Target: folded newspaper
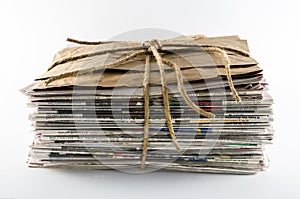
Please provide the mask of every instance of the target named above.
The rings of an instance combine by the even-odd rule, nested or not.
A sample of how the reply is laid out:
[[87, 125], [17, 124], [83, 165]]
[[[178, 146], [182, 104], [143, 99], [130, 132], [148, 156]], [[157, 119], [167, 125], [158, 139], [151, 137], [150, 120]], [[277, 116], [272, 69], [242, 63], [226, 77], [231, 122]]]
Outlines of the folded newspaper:
[[237, 36], [209, 37], [197, 36], [184, 36], [163, 40], [155, 40], [140, 42], [120, 41], [89, 42], [67, 39], [75, 45], [65, 48], [57, 53], [47, 71], [32, 84], [22, 90], [29, 98], [29, 106], [34, 108], [34, 112], [30, 115], [35, 135], [31, 148], [28, 161], [29, 167], [56, 168], [105, 169], [114, 169], [131, 172], [147, 172], [161, 169], [194, 172], [253, 174], [265, 169], [269, 163], [264, 150], [265, 146], [272, 143], [273, 133], [272, 124], [272, 99], [267, 93], [267, 84], [263, 76], [262, 70], [250, 55], [246, 40], [242, 40]]

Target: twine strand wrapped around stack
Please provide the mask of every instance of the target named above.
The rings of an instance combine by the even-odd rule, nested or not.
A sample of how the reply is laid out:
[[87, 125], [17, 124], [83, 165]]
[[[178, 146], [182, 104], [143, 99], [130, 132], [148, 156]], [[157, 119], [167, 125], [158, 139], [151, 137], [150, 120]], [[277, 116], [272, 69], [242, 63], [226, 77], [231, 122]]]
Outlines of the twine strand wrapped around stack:
[[[146, 158], [148, 149], [149, 133], [149, 118], [150, 112], [149, 107], [150, 89], [149, 85], [150, 71], [150, 63], [152, 56], [155, 58], [160, 72], [161, 86], [165, 113], [167, 124], [170, 136], [177, 150], [181, 150], [176, 138], [172, 123], [172, 119], [170, 111], [169, 101], [164, 69], [164, 65], [171, 67], [175, 71], [177, 82], [177, 87], [186, 104], [199, 114], [208, 118], [215, 118], [214, 114], [206, 111], [196, 105], [188, 96], [183, 83], [183, 77], [179, 66], [175, 63], [168, 59], [162, 58], [159, 52], [164, 45], [164, 40], [161, 41], [157, 40], [153, 40], [149, 41], [145, 41], [141, 48], [134, 47], [122, 48], [117, 48], [71, 57], [59, 61], [52, 64], [48, 69], [48, 71], [57, 65], [71, 61], [82, 59], [90, 56], [115, 52], [129, 50], [133, 51], [125, 56], [107, 65], [93, 67], [86, 69], [78, 70], [54, 76], [45, 81], [46, 85], [56, 80], [68, 77], [75, 77], [78, 75], [87, 75], [93, 73], [98, 70], [118, 66], [132, 60], [138, 56], [145, 55], [145, 68], [143, 85], [144, 93], [144, 125], [143, 148], [141, 163], [141, 168], [145, 169]], [[233, 51], [248, 57], [248, 53], [241, 50], [217, 46], [203, 46], [191, 44], [168, 44], [169, 46], [197, 47], [201, 50], [210, 53], [219, 53], [223, 58], [227, 79], [230, 90], [235, 101], [239, 102], [242, 101], [234, 86], [231, 75], [230, 62], [227, 52], [225, 50]], [[90, 42], [77, 40], [68, 38], [67, 41], [86, 45], [99, 45], [107, 43], [112, 43], [115, 41], [103, 42]], [[189, 36], [195, 40], [203, 38], [203, 35]]]

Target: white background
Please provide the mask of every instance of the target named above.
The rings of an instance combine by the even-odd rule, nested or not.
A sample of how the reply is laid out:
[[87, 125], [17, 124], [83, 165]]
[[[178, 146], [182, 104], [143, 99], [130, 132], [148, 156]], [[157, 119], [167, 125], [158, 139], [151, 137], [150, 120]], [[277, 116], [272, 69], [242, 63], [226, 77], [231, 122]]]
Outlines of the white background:
[[[237, 0], [173, 1], [120, 1], [115, 0], [107, 1], [58, 1], [51, 0], [47, 1], [0, 1], [0, 69], [1, 105], [0, 160], [0, 198], [128, 198], [232, 198], [300, 198], [299, 185], [300, 174], [299, 147], [300, 135], [299, 128], [299, 80], [300, 34], [299, 27], [300, 13], [297, 1], [264, 1], [260, 0], [243, 1]], [[28, 115], [30, 111], [26, 106], [27, 98], [18, 90], [30, 83], [47, 69], [55, 52], [66, 46], [65, 38], [70, 37], [88, 40], [105, 40], [117, 34], [140, 28], [159, 28], [172, 30], [184, 34], [204, 34], [209, 36], [236, 35], [248, 40], [252, 56], [258, 60], [270, 85], [270, 92], [275, 100], [274, 110], [275, 114], [274, 128], [276, 129], [274, 143], [268, 150], [271, 161], [271, 166], [268, 171], [252, 176], [218, 175], [190, 173], [178, 173], [158, 172], [140, 175], [127, 174], [115, 171], [92, 171], [37, 169], [29, 169], [26, 165], [28, 146], [33, 138]]]

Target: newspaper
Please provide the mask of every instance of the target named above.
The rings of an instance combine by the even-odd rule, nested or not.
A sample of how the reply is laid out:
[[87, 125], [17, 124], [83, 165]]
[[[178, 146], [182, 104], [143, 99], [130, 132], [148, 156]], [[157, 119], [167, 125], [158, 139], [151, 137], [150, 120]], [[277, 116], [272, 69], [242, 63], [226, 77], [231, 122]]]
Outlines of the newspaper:
[[[265, 152], [265, 146], [272, 144], [274, 130], [272, 129], [273, 115], [272, 107], [273, 99], [268, 94], [268, 85], [258, 64], [252, 57], [237, 53], [241, 51], [249, 54], [247, 42], [236, 36], [208, 37], [193, 42], [184, 37], [165, 40], [160, 52], [162, 59], [167, 59], [179, 65], [184, 81], [185, 90], [193, 102], [204, 110], [214, 114], [216, 118], [207, 118], [195, 112], [185, 101], [177, 85], [177, 73], [171, 68], [165, 68], [165, 78], [167, 86], [172, 127], [181, 150], [177, 151], [170, 136], [170, 129], [166, 121], [164, 100], [161, 88], [160, 70], [154, 58], [150, 62], [149, 135], [145, 169], [140, 169], [144, 149], [145, 103], [143, 87], [145, 56], [135, 57], [130, 61], [113, 67], [109, 64], [131, 53], [131, 49], [143, 49], [142, 43], [121, 41], [96, 45], [81, 45], [66, 48], [58, 52], [48, 70], [31, 84], [22, 90], [29, 98], [28, 106], [35, 110], [29, 115], [35, 136], [29, 155], [28, 162], [29, 167], [54, 168], [111, 169], [139, 173], [162, 169], [176, 171], [243, 174], [254, 174], [267, 168], [268, 162]], [[201, 47], [213, 45], [226, 50], [230, 64], [232, 82], [242, 102], [236, 102], [230, 85], [226, 78], [228, 72], [224, 65], [224, 59], [217, 53], [209, 53], [193, 46], [194, 42]], [[82, 69], [86, 70], [98, 66], [99, 70], [88, 74], [66, 75], [49, 82], [49, 79], [65, 74], [70, 74]], [[122, 49], [111, 53], [102, 53], [116, 48]]]

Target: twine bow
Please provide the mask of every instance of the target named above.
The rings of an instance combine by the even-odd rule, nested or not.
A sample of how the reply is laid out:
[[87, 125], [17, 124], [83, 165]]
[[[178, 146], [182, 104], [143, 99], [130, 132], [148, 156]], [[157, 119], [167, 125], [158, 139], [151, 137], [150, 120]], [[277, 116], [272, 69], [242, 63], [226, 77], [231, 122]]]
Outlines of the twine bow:
[[[119, 51], [124, 50], [132, 50], [132, 52], [124, 57], [117, 60], [107, 65], [89, 68], [66, 73], [51, 77], [45, 81], [46, 85], [56, 80], [68, 77], [76, 76], [80, 72], [81, 75], [86, 75], [98, 70], [101, 68], [107, 68], [117, 66], [129, 61], [138, 56], [145, 55], [145, 65], [143, 85], [144, 105], [144, 125], [143, 148], [141, 162], [141, 168], [144, 170], [147, 156], [149, 137], [149, 119], [150, 111], [149, 106], [150, 92], [149, 88], [150, 67], [150, 63], [152, 56], [155, 58], [160, 71], [161, 87], [166, 120], [169, 131], [169, 133], [173, 143], [178, 151], [181, 149], [178, 143], [174, 132], [170, 110], [168, 92], [166, 82], [164, 67], [166, 65], [174, 69], [177, 81], [177, 87], [186, 104], [190, 106], [194, 111], [208, 118], [215, 118], [214, 114], [206, 111], [196, 105], [189, 97], [183, 85], [183, 77], [179, 66], [175, 63], [168, 59], [162, 58], [159, 52], [162, 49], [163, 45], [162, 41], [156, 40], [152, 40], [150, 41], [145, 41], [141, 48], [133, 47], [119, 48], [101, 51], [68, 58], [56, 62], [47, 69], [50, 70], [57, 65], [71, 61], [82, 59], [86, 57]], [[218, 46], [203, 46], [187, 44], [182, 44], [184, 45], [177, 44], [178, 46], [193, 47], [201, 47], [201, 50], [206, 51], [209, 53], [219, 53], [223, 58], [228, 82], [233, 98], [239, 103], [241, 100], [234, 86], [231, 75], [230, 64], [229, 58], [225, 50], [237, 52], [244, 55], [249, 56], [247, 52], [231, 48], [227, 48]], [[68, 41], [80, 44], [91, 45], [97, 45], [107, 43], [111, 43], [114, 41], [102, 42], [90, 42], [77, 40], [68, 38], [67, 41]], [[200, 39], [204, 36], [189, 36], [195, 40]], [[175, 44], [170, 46], [177, 46]]]

